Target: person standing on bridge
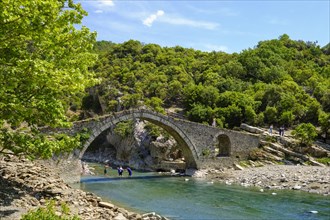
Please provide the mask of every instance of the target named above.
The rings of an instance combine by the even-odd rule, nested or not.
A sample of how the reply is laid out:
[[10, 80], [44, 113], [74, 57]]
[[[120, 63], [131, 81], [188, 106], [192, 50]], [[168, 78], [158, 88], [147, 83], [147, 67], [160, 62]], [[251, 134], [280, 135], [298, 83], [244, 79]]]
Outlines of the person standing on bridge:
[[212, 127], [216, 127], [216, 120], [217, 119], [213, 118], [212, 125]]

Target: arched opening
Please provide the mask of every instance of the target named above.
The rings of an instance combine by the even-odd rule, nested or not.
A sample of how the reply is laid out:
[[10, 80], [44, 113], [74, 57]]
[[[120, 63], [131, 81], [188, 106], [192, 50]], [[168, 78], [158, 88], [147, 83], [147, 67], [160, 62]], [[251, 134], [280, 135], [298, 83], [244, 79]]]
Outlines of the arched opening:
[[115, 160], [116, 158], [117, 152], [116, 148], [113, 143], [112, 143], [107, 140], [107, 136], [111, 133], [111, 128], [108, 128], [96, 137], [89, 145], [85, 151], [81, 158], [83, 161], [92, 162], [103, 163], [112, 164], [111, 162]]
[[218, 146], [216, 148], [216, 156], [219, 157], [229, 157], [231, 153], [231, 145], [229, 137], [226, 135], [222, 134], [217, 137], [218, 141]]
[[[86, 149], [82, 156], [82, 160], [98, 162], [111, 164], [111, 166], [128, 165], [133, 168], [143, 170], [159, 170], [168, 171], [173, 169], [177, 171], [181, 171], [187, 168], [195, 168], [195, 161], [189, 148], [175, 132], [169, 132], [170, 128], [165, 129], [163, 124], [150, 120], [132, 120], [125, 118], [125, 119], [112, 126], [104, 131], [95, 138]], [[134, 127], [130, 133], [126, 133], [123, 129], [123, 124], [129, 124], [130, 121], [135, 123], [131, 123]], [[149, 132], [149, 136], [145, 134]], [[120, 136], [125, 134], [128, 136]], [[123, 133], [118, 133], [118, 130]], [[121, 125], [122, 128], [118, 129]], [[156, 129], [159, 133], [155, 132]]]

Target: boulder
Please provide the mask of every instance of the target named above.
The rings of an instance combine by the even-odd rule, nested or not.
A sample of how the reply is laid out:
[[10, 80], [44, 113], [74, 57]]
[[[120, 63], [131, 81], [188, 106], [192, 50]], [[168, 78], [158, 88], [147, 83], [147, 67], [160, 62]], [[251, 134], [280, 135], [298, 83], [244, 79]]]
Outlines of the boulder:
[[113, 220], [127, 220], [126, 216], [125, 218], [124, 215], [121, 213], [119, 213], [115, 218], [114, 216]]
[[116, 207], [112, 204], [107, 202], [100, 202], [98, 203], [100, 207], [105, 207], [110, 209], [114, 209]]
[[242, 123], [240, 127], [242, 129], [249, 132], [257, 134], [260, 134], [264, 132], [262, 129], [248, 125], [249, 124]]
[[185, 171], [185, 175], [189, 176], [193, 176], [197, 171], [196, 169], [186, 169]]
[[234, 169], [237, 170], [243, 170], [245, 169], [241, 166], [237, 164], [234, 164]]

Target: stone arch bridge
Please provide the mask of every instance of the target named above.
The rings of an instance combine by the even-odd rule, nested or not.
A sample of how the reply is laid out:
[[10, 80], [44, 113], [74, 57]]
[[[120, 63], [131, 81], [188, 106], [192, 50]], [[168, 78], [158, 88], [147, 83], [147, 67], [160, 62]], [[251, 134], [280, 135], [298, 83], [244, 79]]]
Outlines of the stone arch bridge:
[[[145, 120], [161, 127], [174, 137], [180, 147], [185, 159], [187, 168], [192, 168], [197, 169], [209, 167], [231, 166], [236, 160], [246, 159], [251, 149], [259, 147], [259, 137], [255, 135], [243, 132], [223, 129], [189, 121], [167, 115], [165, 115], [146, 109], [132, 109], [81, 121], [75, 122], [71, 128], [65, 132], [73, 135], [87, 129], [90, 133], [89, 139], [85, 142], [80, 150], [76, 149], [74, 153], [70, 155], [70, 161], [80, 160], [86, 150], [90, 145], [101, 133], [120, 122], [130, 120]], [[65, 178], [70, 182], [72, 171], [63, 171], [71, 176]], [[65, 169], [70, 169], [70, 166], [64, 165]], [[77, 168], [74, 164], [72, 169]]]

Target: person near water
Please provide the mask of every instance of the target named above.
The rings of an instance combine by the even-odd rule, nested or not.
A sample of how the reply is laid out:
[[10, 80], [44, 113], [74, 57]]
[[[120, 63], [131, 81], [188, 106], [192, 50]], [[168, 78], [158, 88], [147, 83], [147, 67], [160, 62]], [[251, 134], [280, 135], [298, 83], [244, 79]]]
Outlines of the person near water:
[[81, 173], [84, 174], [86, 174], [86, 166], [85, 162], [82, 162], [82, 169]]
[[129, 176], [132, 176], [132, 171], [130, 167], [127, 167], [127, 169]]
[[118, 174], [120, 176], [122, 176], [123, 170], [122, 166], [121, 166], [117, 168]]
[[108, 174], [107, 173], [107, 165], [104, 165], [104, 175]]

